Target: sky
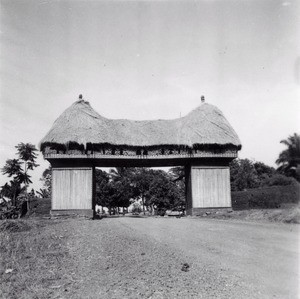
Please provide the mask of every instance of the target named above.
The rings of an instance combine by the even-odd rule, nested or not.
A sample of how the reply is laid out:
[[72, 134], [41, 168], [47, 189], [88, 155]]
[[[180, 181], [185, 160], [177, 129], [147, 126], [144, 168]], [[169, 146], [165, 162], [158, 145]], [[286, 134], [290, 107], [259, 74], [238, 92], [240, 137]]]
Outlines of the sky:
[[[4, 166], [6, 159], [17, 158], [15, 146], [20, 142], [38, 144], [62, 112], [78, 99], [80, 93], [98, 113], [108, 118], [123, 118], [139, 120], [150, 119], [170, 119], [185, 115], [200, 105], [203, 94], [207, 103], [217, 106], [224, 114], [241, 139], [242, 145], [239, 157], [263, 162], [274, 167], [279, 154], [285, 147], [279, 141], [300, 130], [300, 28], [299, 1], [256, 0], [246, 1], [186, 1], [94, 1], [0, 0], [0, 167]], [[44, 169], [49, 166], [40, 153], [38, 159], [39, 166], [33, 173], [33, 186], [36, 190], [41, 187], [40, 177]], [[0, 186], [9, 179], [1, 174]]]

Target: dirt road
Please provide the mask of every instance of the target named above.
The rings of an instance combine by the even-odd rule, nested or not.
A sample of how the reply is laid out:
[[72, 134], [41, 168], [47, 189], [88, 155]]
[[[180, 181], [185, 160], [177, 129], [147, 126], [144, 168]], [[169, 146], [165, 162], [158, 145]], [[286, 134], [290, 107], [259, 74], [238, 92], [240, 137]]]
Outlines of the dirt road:
[[0, 297], [16, 299], [65, 298], [79, 299], [86, 298], [235, 298], [298, 298], [299, 268], [299, 225], [285, 224], [266, 224], [240, 221], [185, 218], [142, 218], [121, 217], [98, 220], [75, 219], [57, 220], [32, 220], [22, 223], [32, 229], [14, 233], [0, 233]]
[[[83, 298], [82, 293], [87, 298], [298, 298], [299, 293], [297, 288], [299, 280], [298, 262], [299, 248], [299, 229], [298, 225], [258, 224], [243, 222], [194, 219], [180, 218], [135, 218], [123, 217], [97, 221], [83, 222], [74, 221], [72, 231], [69, 239], [69, 247], [73, 257], [68, 267], [73, 268], [74, 279], [81, 282], [68, 294], [73, 298]], [[96, 239], [90, 238], [92, 232]]]

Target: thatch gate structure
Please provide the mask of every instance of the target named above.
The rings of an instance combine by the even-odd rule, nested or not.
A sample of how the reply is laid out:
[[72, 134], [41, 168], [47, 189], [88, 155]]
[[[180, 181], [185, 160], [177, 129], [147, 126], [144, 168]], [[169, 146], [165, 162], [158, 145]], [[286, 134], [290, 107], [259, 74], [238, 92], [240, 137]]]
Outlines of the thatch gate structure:
[[128, 167], [185, 166], [186, 178], [186, 202], [188, 215], [196, 215], [204, 209], [231, 208], [230, 180], [229, 163], [236, 157], [241, 145], [239, 138], [219, 109], [212, 105], [205, 103], [203, 98], [200, 106], [184, 117], [171, 120], [137, 121], [122, 119], [114, 120], [103, 117], [94, 110], [89, 103], [81, 98], [64, 111], [41, 142], [41, 150], [44, 156], [52, 165], [52, 214], [63, 214], [74, 213], [92, 216], [94, 211], [95, 203], [95, 167], [116, 167], [121, 166]]

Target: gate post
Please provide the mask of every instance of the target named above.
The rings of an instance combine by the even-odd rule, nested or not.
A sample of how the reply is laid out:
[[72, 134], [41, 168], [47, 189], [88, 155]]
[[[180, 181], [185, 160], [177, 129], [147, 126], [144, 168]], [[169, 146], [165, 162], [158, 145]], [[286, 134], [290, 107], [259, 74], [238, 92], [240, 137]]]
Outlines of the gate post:
[[75, 214], [93, 217], [94, 201], [94, 167], [60, 167], [52, 167], [52, 181], [51, 204], [51, 215], [55, 216], [60, 215], [71, 215]]
[[199, 215], [206, 211], [220, 209], [227, 209], [231, 210], [232, 206], [231, 202], [230, 179], [230, 173], [229, 166], [202, 166], [190, 165], [185, 167], [186, 183], [186, 193], [187, 211], [187, 215]]

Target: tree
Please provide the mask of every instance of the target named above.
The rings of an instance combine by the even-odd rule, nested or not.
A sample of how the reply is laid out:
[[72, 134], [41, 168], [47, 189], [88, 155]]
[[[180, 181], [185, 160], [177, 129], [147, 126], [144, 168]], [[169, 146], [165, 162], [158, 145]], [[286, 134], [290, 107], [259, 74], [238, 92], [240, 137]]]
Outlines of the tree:
[[8, 175], [8, 177], [17, 176], [22, 170], [21, 166], [21, 162], [17, 159], [8, 159], [6, 162], [6, 163], [2, 169], [2, 173]]
[[32, 183], [30, 179], [31, 176], [28, 175], [28, 170], [32, 170], [39, 165], [35, 163], [37, 156], [35, 152], [37, 152], [37, 150], [34, 145], [33, 145], [29, 143], [23, 144], [25, 143], [21, 143], [14, 147], [17, 148], [17, 154], [19, 155], [19, 159], [23, 162], [24, 168], [18, 174], [19, 180], [20, 182], [25, 184], [25, 188], [26, 187], [31, 183]]
[[148, 169], [138, 168], [132, 168], [119, 167], [110, 170], [109, 174], [96, 168], [96, 200], [97, 204], [113, 209], [120, 207], [128, 207], [132, 201], [129, 200], [136, 198], [142, 198], [143, 204], [143, 211], [145, 211], [145, 196], [148, 189], [149, 191], [149, 182], [150, 174]]
[[286, 139], [279, 142], [287, 146], [287, 149], [283, 150], [279, 155], [279, 157], [276, 161], [276, 162], [279, 166], [277, 170], [282, 173], [288, 176], [292, 176], [298, 180], [299, 182], [300, 180], [300, 135], [296, 133], [293, 134]]
[[107, 173], [99, 169], [96, 169], [95, 177], [96, 181], [96, 204], [107, 207], [109, 206], [108, 203], [109, 203], [108, 199], [109, 191], [109, 185], [108, 187], [109, 181], [109, 177]]
[[40, 192], [36, 192], [43, 198], [49, 198], [51, 195], [51, 185], [52, 173], [52, 169], [50, 165], [48, 168], [43, 171], [42, 176], [40, 179], [41, 182], [42, 180], [44, 187], [45, 188], [40, 189]]
[[[1, 193], [4, 188], [5, 192], [10, 191], [10, 196], [8, 197], [12, 199], [12, 203], [15, 207], [16, 203], [16, 199], [18, 195], [22, 190], [26, 191], [29, 184], [32, 183], [30, 179], [31, 177], [28, 173], [28, 171], [33, 169], [39, 165], [35, 163], [37, 156], [35, 153], [37, 150], [34, 145], [29, 143], [23, 144], [25, 143], [21, 143], [16, 146], [19, 159], [7, 159], [6, 163], [2, 169], [1, 168], [2, 173], [8, 175], [8, 177], [12, 177], [12, 180], [1, 188]], [[22, 183], [24, 185], [22, 188]]]
[[183, 209], [185, 205], [185, 198], [184, 194], [174, 181], [172, 176], [170, 174], [160, 170], [161, 171], [156, 171], [150, 184], [149, 193], [149, 201], [151, 205], [155, 205], [157, 209], [163, 212], [168, 209]]
[[231, 190], [234, 191], [242, 191], [246, 189], [248, 189], [255, 188], [259, 186], [258, 176], [253, 162], [248, 159], [234, 159], [230, 164], [230, 172]]
[[184, 181], [185, 175], [185, 171], [184, 167], [180, 166], [178, 167], [174, 167], [169, 170], [169, 173], [173, 176], [173, 180], [176, 181]]
[[110, 170], [109, 174], [99, 169], [96, 169], [96, 204], [107, 207], [109, 211], [117, 209], [120, 207], [127, 208], [130, 204], [130, 199], [134, 196], [133, 192], [134, 192], [133, 186], [131, 184], [131, 180], [130, 175], [132, 170], [128, 168], [117, 168]]
[[11, 193], [11, 188], [10, 184], [6, 183], [2, 186], [1, 185], [1, 189], [0, 193], [1, 197], [6, 197], [11, 198], [12, 192]]
[[134, 188], [134, 193], [133, 193], [135, 198], [141, 198], [142, 200], [142, 205], [143, 213], [145, 216], [145, 207], [150, 205], [149, 201], [145, 200], [149, 199], [150, 193], [149, 195], [150, 184], [153, 179], [154, 171], [150, 169], [146, 168], [136, 168], [133, 174], [132, 179], [133, 180], [132, 184]]
[[41, 198], [48, 198], [49, 196], [49, 192], [45, 189], [40, 188], [40, 190], [35, 192], [41, 196]]
[[134, 174], [136, 170], [136, 168], [117, 167], [116, 169], [111, 169], [110, 174], [110, 184], [111, 192], [113, 189], [113, 194], [112, 196], [117, 208], [118, 207], [126, 208], [130, 205], [130, 201], [134, 196], [135, 198], [135, 191], [134, 184], [132, 184], [132, 182], [134, 178]]
[[182, 207], [185, 205], [184, 186], [182, 188], [182, 177], [180, 180], [176, 180], [177, 176], [160, 170], [155, 170], [147, 168], [124, 168], [120, 167], [110, 171], [109, 174], [98, 169], [96, 171], [96, 203], [109, 208], [126, 207], [130, 205], [132, 199], [141, 199], [143, 212], [144, 214], [146, 209], [153, 213], [154, 208], [167, 209], [178, 207]]
[[257, 177], [257, 183], [258, 187], [261, 187], [267, 185], [267, 181], [268, 181], [276, 174], [276, 170], [274, 168], [267, 165], [261, 162], [254, 162], [253, 165], [255, 169]]
[[230, 169], [231, 191], [242, 191], [246, 189], [250, 189], [255, 188], [269, 186], [279, 186], [293, 184], [296, 180], [293, 178], [289, 178], [277, 172], [274, 168], [267, 165], [261, 162], [253, 162], [247, 159], [235, 159], [230, 164]]
[[20, 185], [17, 181], [13, 180], [12, 179], [9, 183], [5, 183], [2, 187], [1, 185], [1, 196], [7, 197], [11, 199], [19, 197], [17, 196], [24, 191], [25, 191], [25, 188]]
[[182, 208], [182, 210], [185, 206], [185, 194], [186, 190], [185, 175], [185, 168], [181, 166], [179, 167], [170, 168], [169, 173], [171, 176], [172, 181], [175, 183], [178, 189], [180, 196], [180, 203], [178, 203], [179, 207], [181, 204]]

